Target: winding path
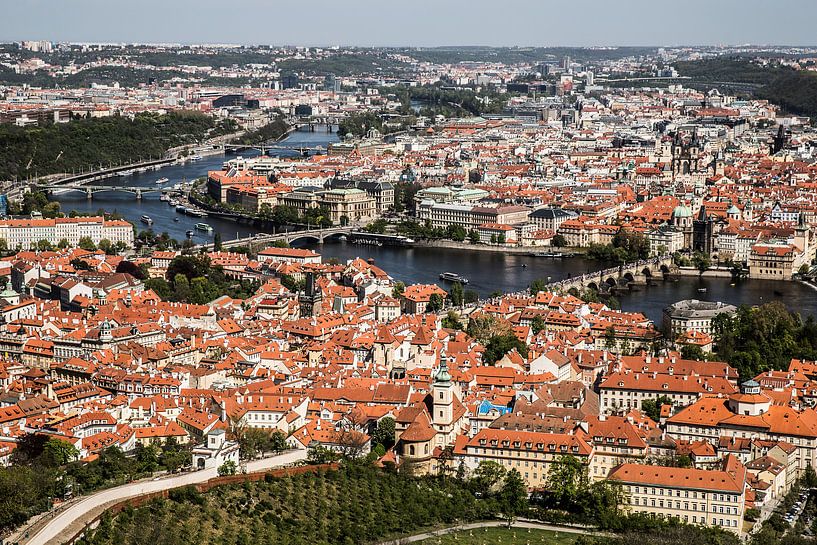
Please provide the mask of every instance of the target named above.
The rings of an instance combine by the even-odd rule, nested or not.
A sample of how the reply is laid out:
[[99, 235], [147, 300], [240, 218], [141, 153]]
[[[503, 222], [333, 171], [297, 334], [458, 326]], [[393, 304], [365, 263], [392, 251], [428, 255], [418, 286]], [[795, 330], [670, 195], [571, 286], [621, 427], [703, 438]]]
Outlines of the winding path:
[[[420, 541], [452, 533], [477, 529], [492, 527], [507, 527], [507, 521], [486, 521], [455, 526], [404, 537], [379, 543], [376, 545], [403, 545]], [[605, 535], [596, 531], [579, 527], [566, 527], [531, 521], [519, 520], [511, 524], [511, 529], [534, 529], [573, 534], [592, 535]]]
[[[58, 513], [47, 513], [26, 530], [31, 534], [28, 538], [19, 536], [6, 540], [12, 543], [16, 541], [23, 545], [61, 545], [68, 542], [84, 528], [94, 521], [103, 512], [121, 500], [189, 485], [202, 483], [218, 476], [216, 469], [204, 470], [147, 481], [136, 482], [104, 490], [80, 499]], [[260, 472], [298, 462], [306, 458], [306, 450], [295, 450], [276, 456], [246, 463], [248, 473]], [[46, 523], [42, 522], [52, 516]]]

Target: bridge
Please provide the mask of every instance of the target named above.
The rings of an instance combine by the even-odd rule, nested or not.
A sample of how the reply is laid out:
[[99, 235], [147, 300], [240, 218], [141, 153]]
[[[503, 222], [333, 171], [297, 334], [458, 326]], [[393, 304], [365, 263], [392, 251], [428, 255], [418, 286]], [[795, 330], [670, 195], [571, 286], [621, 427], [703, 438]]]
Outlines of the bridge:
[[[294, 231], [287, 231], [279, 233], [267, 234], [258, 234], [253, 236], [230, 240], [222, 242], [222, 248], [227, 249], [250, 244], [258, 244], [260, 245], [283, 241], [289, 244], [298, 241], [309, 241], [323, 243], [326, 239], [335, 237], [348, 236], [355, 230], [354, 227], [348, 226], [343, 227], [335, 227]], [[196, 248], [208, 251], [213, 250], [213, 243], [196, 245]]]
[[590, 290], [598, 292], [611, 292], [617, 290], [628, 289], [635, 285], [646, 284], [653, 278], [663, 278], [672, 272], [676, 267], [673, 262], [671, 255], [633, 262], [595, 272], [550, 283], [546, 286], [546, 290], [569, 292], [578, 294], [586, 290]]
[[237, 144], [225, 143], [222, 147], [213, 149], [221, 149], [225, 152], [237, 152], [243, 150], [256, 150], [263, 154], [267, 154], [268, 151], [276, 150], [281, 151], [290, 151], [299, 153], [304, 156], [311, 153], [316, 154], [326, 154], [327, 148], [319, 146], [307, 147], [309, 146], [286, 146], [271, 144]]
[[73, 183], [75, 184], [46, 184], [48, 185], [37, 184], [35, 189], [51, 194], [58, 192], [67, 192], [71, 191], [84, 192], [89, 200], [93, 199], [93, 194], [98, 192], [113, 191], [130, 193], [134, 194], [137, 200], [141, 199], [143, 194], [150, 193], [169, 191], [168, 189], [160, 186], [152, 187], [121, 186], [105, 185], [92, 185]]
[[52, 185], [59, 185], [64, 187], [86, 183], [101, 179], [109, 178], [121, 172], [132, 170], [153, 168], [163, 166], [175, 162], [176, 157], [143, 161], [136, 163], [109, 167], [87, 172], [83, 172], [60, 178], [52, 183]]

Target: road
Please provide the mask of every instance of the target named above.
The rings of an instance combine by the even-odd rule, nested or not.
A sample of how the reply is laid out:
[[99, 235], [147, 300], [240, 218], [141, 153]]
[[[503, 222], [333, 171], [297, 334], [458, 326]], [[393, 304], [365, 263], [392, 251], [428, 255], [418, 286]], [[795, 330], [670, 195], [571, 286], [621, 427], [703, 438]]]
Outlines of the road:
[[[446, 528], [415, 535], [402, 537], [395, 540], [385, 541], [376, 545], [404, 545], [451, 533], [491, 527], [498, 527], [507, 526], [507, 522], [503, 521], [485, 521]], [[588, 529], [557, 526], [531, 521], [526, 521], [518, 520], [510, 526], [514, 529], [534, 529], [573, 534], [592, 535], [605, 535]]]
[[[60, 545], [67, 542], [106, 509], [123, 500], [141, 495], [204, 482], [217, 476], [217, 469], [209, 469], [147, 481], [142, 481], [104, 490], [81, 499], [55, 516], [41, 527], [27, 539], [17, 539], [21, 545]], [[260, 472], [301, 461], [306, 458], [306, 451], [296, 450], [272, 457], [246, 463], [248, 473]]]

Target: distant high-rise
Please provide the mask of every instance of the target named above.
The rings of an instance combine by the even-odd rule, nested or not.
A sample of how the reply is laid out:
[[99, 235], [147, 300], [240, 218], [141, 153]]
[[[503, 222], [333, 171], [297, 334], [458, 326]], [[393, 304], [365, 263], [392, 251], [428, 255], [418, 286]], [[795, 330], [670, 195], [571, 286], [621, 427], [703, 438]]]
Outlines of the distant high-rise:
[[565, 56], [563, 60], [562, 67], [565, 71], [569, 70], [571, 65], [571, 60], [569, 56]]

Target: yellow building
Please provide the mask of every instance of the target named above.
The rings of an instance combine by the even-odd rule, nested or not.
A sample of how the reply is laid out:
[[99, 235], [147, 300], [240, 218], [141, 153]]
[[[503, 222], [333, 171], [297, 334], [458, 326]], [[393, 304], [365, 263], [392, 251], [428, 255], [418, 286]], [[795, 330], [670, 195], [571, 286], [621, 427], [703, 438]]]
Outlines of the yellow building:
[[746, 469], [735, 456], [727, 455], [721, 469], [715, 470], [654, 466], [628, 463], [620, 466], [611, 473], [609, 478], [620, 482], [629, 501], [624, 507], [631, 511], [667, 519], [673, 518], [688, 523], [718, 527], [739, 533], [742, 528], [745, 507], [744, 496]]

